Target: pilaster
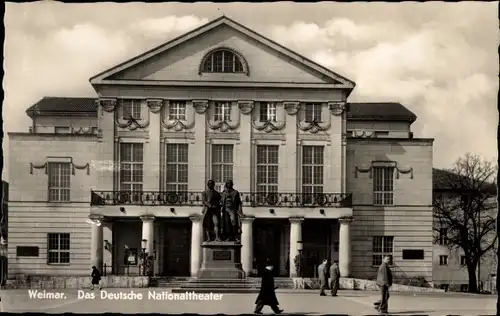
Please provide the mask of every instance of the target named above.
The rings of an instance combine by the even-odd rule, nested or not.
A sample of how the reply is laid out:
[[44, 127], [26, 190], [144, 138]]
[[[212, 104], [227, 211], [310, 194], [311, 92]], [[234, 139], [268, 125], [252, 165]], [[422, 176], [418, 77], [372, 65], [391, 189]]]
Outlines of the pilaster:
[[160, 191], [160, 135], [161, 127], [160, 123], [161, 117], [160, 112], [163, 102], [162, 100], [147, 100], [146, 104], [148, 108], [149, 122], [149, 139], [144, 144], [144, 167], [143, 171], [144, 177], [144, 184], [143, 191]]
[[351, 217], [344, 217], [339, 219], [340, 226], [339, 231], [339, 268], [341, 277], [350, 277], [351, 273], [351, 240], [350, 231], [351, 225], [353, 218]]
[[154, 226], [155, 216], [147, 214], [140, 217], [143, 223], [142, 228], [142, 239], [146, 239], [147, 240], [146, 247], [146, 253], [148, 253], [148, 255], [152, 255], [153, 253], [154, 239]]
[[98, 116], [99, 137], [98, 152], [99, 154], [96, 169], [98, 173], [98, 181], [97, 186], [99, 190], [110, 191], [114, 190], [114, 172], [117, 167], [115, 164], [115, 152], [114, 154], [115, 146], [115, 111], [117, 107], [117, 99], [98, 99], [98, 110], [99, 118]]
[[207, 165], [206, 158], [208, 153], [206, 150], [206, 111], [208, 107], [208, 101], [204, 100], [199, 100], [197, 101], [193, 101], [193, 107], [195, 112], [194, 137], [195, 139], [194, 144], [189, 145], [189, 164], [190, 166], [188, 174], [189, 180], [189, 190], [196, 191], [205, 191], [205, 184], [208, 180], [205, 171]]
[[239, 191], [246, 192], [251, 192], [252, 164], [251, 165], [252, 148], [252, 112], [254, 105], [254, 101], [245, 101], [245, 108], [241, 102], [239, 107], [240, 111], [240, 125], [239, 129], [240, 141], [239, 141], [234, 155], [237, 159], [235, 166], [234, 165], [235, 170], [234, 175], [236, 179], [234, 178], [235, 186]]
[[96, 267], [102, 272], [103, 260], [103, 231], [102, 222], [104, 218], [103, 216], [95, 215], [90, 214], [89, 218], [91, 223], [91, 265]]
[[103, 263], [108, 267], [106, 273], [112, 273], [113, 260], [114, 252], [113, 253], [114, 246], [116, 241], [113, 238], [113, 222], [110, 218], [102, 220], [102, 224], [103, 234]]
[[201, 266], [201, 254], [202, 232], [202, 218], [199, 214], [194, 215], [194, 214], [189, 217], [192, 222], [191, 243], [191, 253], [190, 272], [192, 277], [196, 277]]
[[297, 114], [299, 106], [299, 102], [284, 102], [283, 105], [286, 115], [285, 116], [286, 124], [283, 132], [285, 133], [286, 137], [285, 145], [280, 147], [279, 188], [279, 192], [290, 192], [292, 193], [297, 192], [298, 175], [297, 171], [297, 165], [298, 151], [300, 148], [297, 143]]
[[290, 277], [296, 277], [297, 273], [294, 262], [295, 258], [299, 253], [298, 243], [302, 241], [302, 223], [305, 218], [299, 217], [292, 217], [294, 218], [289, 218], [290, 224], [290, 256], [289, 260], [290, 264]]
[[252, 273], [253, 265], [253, 222], [256, 217], [250, 216], [246, 216], [241, 219], [242, 221], [242, 225], [241, 244], [242, 242], [241, 259], [242, 267], [245, 272], [246, 276], [248, 276]]

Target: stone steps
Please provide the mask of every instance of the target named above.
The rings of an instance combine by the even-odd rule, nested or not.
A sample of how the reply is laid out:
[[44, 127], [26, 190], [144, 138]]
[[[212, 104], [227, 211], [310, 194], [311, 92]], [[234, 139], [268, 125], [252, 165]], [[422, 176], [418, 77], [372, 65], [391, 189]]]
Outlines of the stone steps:
[[233, 294], [254, 293], [259, 293], [259, 289], [253, 288], [224, 288], [216, 287], [218, 288], [213, 287], [213, 288], [175, 288], [170, 291], [173, 293], [183, 293], [187, 292], [204, 293], [208, 293], [229, 294]]

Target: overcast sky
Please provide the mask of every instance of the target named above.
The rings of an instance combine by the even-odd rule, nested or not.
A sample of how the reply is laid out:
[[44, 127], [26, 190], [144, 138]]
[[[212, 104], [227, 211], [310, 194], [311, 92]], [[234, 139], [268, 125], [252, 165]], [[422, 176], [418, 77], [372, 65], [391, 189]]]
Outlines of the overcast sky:
[[478, 153], [489, 159], [497, 157], [496, 125], [498, 121], [497, 105], [498, 79], [498, 36], [497, 3], [466, 2], [454, 3], [433, 2], [421, 3], [316, 3], [300, 4], [283, 2], [266, 4], [241, 3], [159, 4], [130, 3], [64, 4], [53, 2], [7, 3], [5, 16], [6, 38], [3, 118], [5, 131], [27, 132], [30, 121], [24, 111], [44, 96], [96, 96], [88, 81], [91, 76], [218, 17], [223, 14], [356, 82], [356, 87], [349, 101], [399, 101], [416, 114], [419, 119], [412, 126], [416, 137], [434, 137], [434, 166], [439, 167], [450, 167], [455, 160], [466, 152]]

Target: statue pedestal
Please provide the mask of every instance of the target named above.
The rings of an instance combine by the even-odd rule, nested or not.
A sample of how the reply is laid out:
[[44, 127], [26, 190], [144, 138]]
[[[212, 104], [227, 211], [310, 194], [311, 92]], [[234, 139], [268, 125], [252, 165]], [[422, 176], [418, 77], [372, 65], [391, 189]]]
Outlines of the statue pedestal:
[[202, 253], [203, 255], [201, 268], [198, 273], [198, 279], [245, 279], [245, 274], [242, 268], [241, 261], [241, 248], [242, 246], [240, 242], [216, 241], [202, 242]]

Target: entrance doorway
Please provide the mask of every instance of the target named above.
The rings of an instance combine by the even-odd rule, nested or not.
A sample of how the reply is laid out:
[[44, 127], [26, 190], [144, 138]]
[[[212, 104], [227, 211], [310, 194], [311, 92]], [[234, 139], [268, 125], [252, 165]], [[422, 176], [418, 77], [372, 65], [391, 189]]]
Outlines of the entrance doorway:
[[303, 255], [304, 268], [303, 273], [304, 277], [317, 277], [317, 268], [325, 258], [331, 260], [330, 256], [331, 250], [331, 223], [329, 220], [317, 219], [306, 219], [302, 224]]
[[163, 266], [163, 274], [166, 276], [190, 276], [190, 261], [191, 239], [191, 222], [188, 220], [181, 219], [179, 220], [170, 220], [163, 225], [164, 233], [164, 239], [163, 243], [164, 247], [163, 251], [164, 255]]
[[254, 243], [254, 247], [253, 251], [257, 266], [258, 275], [261, 276], [267, 259], [268, 257], [273, 263], [274, 267], [273, 271], [275, 276], [279, 276], [280, 268], [280, 253], [281, 231], [283, 226], [280, 221], [269, 219], [255, 219], [253, 227]]

